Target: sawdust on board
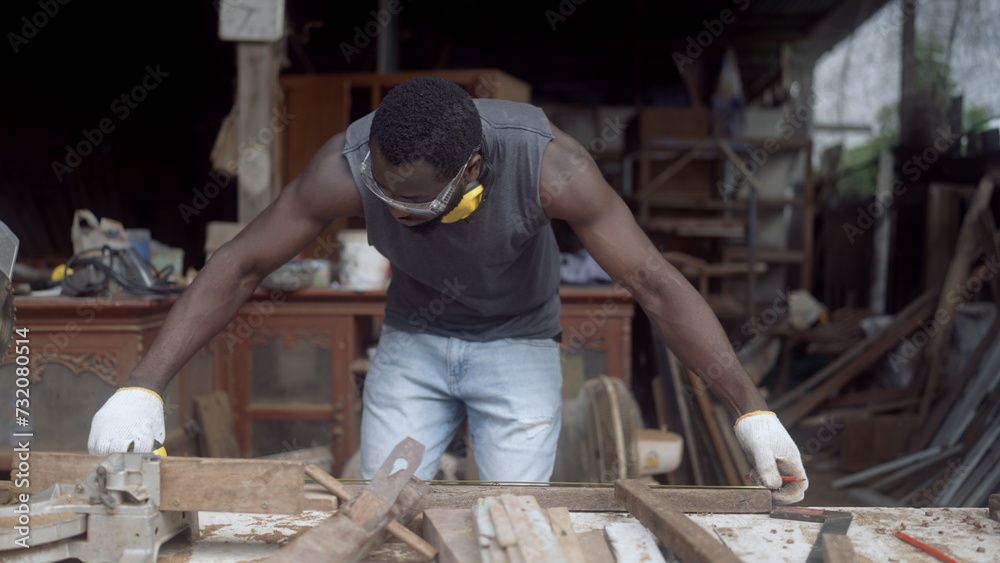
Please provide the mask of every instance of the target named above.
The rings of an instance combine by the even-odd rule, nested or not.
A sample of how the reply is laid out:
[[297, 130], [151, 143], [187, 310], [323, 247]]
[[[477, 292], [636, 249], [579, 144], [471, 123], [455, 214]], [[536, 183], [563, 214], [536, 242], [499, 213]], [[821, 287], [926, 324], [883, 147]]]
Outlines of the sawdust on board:
[[204, 525], [200, 527], [200, 539], [204, 539], [212, 536], [219, 530], [227, 526], [224, 524], [211, 524], [209, 525]]
[[[291, 524], [284, 524], [280, 526], [281, 531], [276, 530], [266, 533], [257, 533], [255, 529], [251, 529], [251, 533], [245, 534], [234, 534], [236, 537], [257, 542], [262, 542], [268, 544], [278, 544], [283, 545], [296, 538], [305, 532], [314, 528], [314, 526]], [[290, 533], [282, 530], [291, 530]]]

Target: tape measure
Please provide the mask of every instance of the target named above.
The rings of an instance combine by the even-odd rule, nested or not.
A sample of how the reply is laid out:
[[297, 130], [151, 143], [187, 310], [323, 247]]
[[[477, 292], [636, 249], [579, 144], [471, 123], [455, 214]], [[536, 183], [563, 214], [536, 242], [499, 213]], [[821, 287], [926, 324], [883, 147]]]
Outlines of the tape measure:
[[[157, 455], [161, 457], [167, 457], [167, 453], [163, 444], [156, 440], [154, 440], [153, 450], [152, 453]], [[133, 451], [134, 447], [134, 442], [131, 442], [128, 448], [129, 452]]]

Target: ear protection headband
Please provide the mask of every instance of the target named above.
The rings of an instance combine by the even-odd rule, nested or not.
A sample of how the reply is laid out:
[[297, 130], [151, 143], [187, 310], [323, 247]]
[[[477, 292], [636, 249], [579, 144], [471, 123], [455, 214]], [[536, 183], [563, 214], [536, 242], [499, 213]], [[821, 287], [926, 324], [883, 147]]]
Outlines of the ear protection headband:
[[484, 137], [480, 143], [481, 167], [479, 178], [468, 183], [458, 205], [451, 211], [441, 218], [442, 223], [454, 223], [471, 215], [483, 202], [494, 180], [495, 172], [490, 160], [486, 141]]

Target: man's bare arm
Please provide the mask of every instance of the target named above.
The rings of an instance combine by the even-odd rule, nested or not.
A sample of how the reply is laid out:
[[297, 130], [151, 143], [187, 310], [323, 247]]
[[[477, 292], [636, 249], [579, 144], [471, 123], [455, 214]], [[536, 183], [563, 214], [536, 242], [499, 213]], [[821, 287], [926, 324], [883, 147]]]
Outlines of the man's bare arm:
[[626, 287], [641, 305], [664, 342], [684, 364], [700, 375], [734, 416], [766, 408], [766, 404], [738, 361], [732, 347], [716, 317], [700, 294], [677, 269], [667, 262], [636, 223], [628, 207], [606, 182], [591, 157], [579, 143], [553, 126], [555, 138], [548, 146], [543, 156], [541, 186], [542, 199], [548, 217], [566, 219], [590, 254], [612, 278]]
[[344, 138], [342, 134], [334, 137], [316, 153], [303, 173], [289, 183], [279, 196], [233, 240], [219, 248], [170, 311], [150, 348], [128, 378], [127, 385], [142, 387], [161, 393], [172, 378], [200, 348], [228, 324], [265, 276], [291, 259], [319, 235], [328, 223], [337, 218], [362, 214], [361, 199], [342, 152]]

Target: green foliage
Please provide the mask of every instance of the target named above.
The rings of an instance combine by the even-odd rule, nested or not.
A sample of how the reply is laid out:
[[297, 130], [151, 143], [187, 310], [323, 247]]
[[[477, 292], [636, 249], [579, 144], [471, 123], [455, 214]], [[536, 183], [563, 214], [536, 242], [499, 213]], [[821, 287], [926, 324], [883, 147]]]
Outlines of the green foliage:
[[988, 121], [993, 117], [988, 107], [980, 105], [974, 105], [964, 110], [962, 127], [964, 132], [971, 133], [981, 133], [989, 129]]
[[[839, 195], [858, 195], [864, 197], [874, 195], [876, 189], [878, 156], [881, 151], [893, 148], [899, 141], [899, 101], [880, 107], [876, 114], [875, 135], [861, 145], [845, 150], [842, 157], [838, 190]], [[923, 108], [937, 108], [943, 112], [957, 87], [949, 78], [949, 71], [945, 58], [946, 47], [936, 39], [919, 38], [915, 46], [916, 63], [914, 86], [914, 93]], [[965, 117], [974, 112], [972, 117], [986, 116], [985, 108], [970, 108]]]

